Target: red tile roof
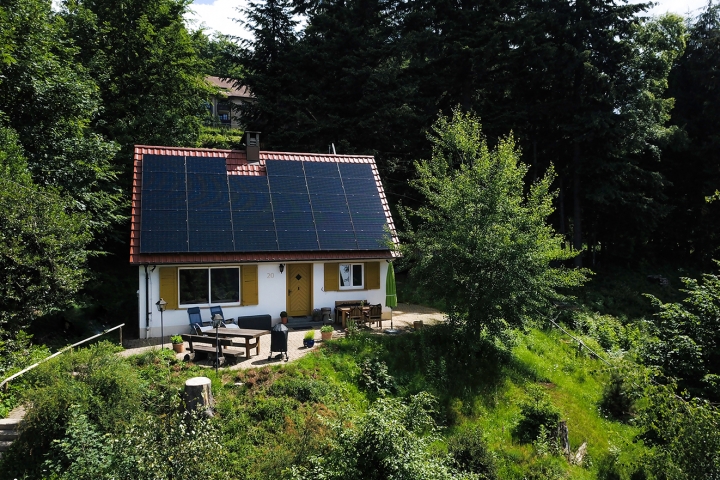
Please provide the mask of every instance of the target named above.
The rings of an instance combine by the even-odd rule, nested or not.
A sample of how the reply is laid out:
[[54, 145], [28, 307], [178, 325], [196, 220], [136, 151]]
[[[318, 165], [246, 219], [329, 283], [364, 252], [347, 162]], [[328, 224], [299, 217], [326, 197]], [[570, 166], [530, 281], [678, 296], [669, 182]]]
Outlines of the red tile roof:
[[140, 217], [141, 207], [140, 200], [142, 185], [142, 159], [145, 154], [176, 156], [215, 157], [225, 158], [228, 175], [266, 176], [265, 160], [274, 160], [355, 163], [370, 164], [375, 178], [379, 194], [392, 235], [393, 241], [398, 245], [398, 240], [389, 207], [373, 156], [277, 152], [261, 151], [259, 163], [249, 164], [246, 160], [245, 151], [174, 147], [168, 147], [136, 145], [134, 153], [131, 216], [130, 261], [131, 265], [147, 264], [218, 263], [296, 261], [319, 261], [328, 260], [392, 258], [396, 256], [395, 252], [389, 250], [371, 251], [254, 252], [250, 253], [237, 252], [217, 253], [140, 254]]

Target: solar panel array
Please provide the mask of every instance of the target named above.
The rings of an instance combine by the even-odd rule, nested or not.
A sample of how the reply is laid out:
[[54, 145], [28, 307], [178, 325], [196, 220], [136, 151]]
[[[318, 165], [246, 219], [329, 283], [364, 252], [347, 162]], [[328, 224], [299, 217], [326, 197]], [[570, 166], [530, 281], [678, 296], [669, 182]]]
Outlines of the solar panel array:
[[384, 242], [386, 219], [371, 165], [334, 162], [315, 162], [272, 160], [266, 162], [267, 176], [226, 175], [225, 158], [155, 155], [146, 154], [143, 158], [143, 174], [141, 204], [141, 253], [302, 251], [333, 250], [386, 250]]

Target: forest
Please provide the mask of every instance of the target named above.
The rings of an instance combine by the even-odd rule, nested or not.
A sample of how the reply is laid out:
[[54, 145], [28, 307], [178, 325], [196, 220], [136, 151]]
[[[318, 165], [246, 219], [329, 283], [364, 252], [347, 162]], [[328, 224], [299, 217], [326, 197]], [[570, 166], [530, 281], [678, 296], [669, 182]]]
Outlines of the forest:
[[[137, 271], [127, 263], [133, 145], [243, 148], [240, 133], [214, 128], [206, 105], [216, 91], [204, 79], [211, 74], [250, 88], [256, 100], [236, 112], [248, 130], [262, 132], [263, 150], [374, 155], [400, 232], [400, 301], [431, 304], [447, 314], [447, 324], [407, 336], [375, 338], [362, 333], [329, 344], [294, 367], [212, 376], [221, 415], [234, 420], [221, 426], [208, 419], [189, 419], [179, 413], [177, 389], [196, 368], [157, 352], [124, 361], [104, 342], [40, 369], [0, 395], [0, 417], [30, 397], [36, 409], [27, 416], [28, 434], [0, 463], [0, 478], [409, 478], [507, 478], [692, 479], [720, 477], [720, 333], [720, 279], [717, 275], [720, 241], [720, 6], [711, 3], [695, 17], [647, 16], [649, 5], [610, 0], [250, 0], [236, 36], [211, 36], [184, 25], [189, 0], [1, 0], [0, 5], [0, 380], [87, 332], [137, 318]], [[560, 421], [571, 417], [570, 449], [588, 441], [588, 461], [572, 463], [554, 435]], [[187, 429], [201, 432], [188, 441], [176, 433]], [[253, 33], [250, 41], [240, 38], [241, 27]], [[221, 463], [209, 450], [226, 451]], [[36, 453], [26, 462], [20, 448]]]

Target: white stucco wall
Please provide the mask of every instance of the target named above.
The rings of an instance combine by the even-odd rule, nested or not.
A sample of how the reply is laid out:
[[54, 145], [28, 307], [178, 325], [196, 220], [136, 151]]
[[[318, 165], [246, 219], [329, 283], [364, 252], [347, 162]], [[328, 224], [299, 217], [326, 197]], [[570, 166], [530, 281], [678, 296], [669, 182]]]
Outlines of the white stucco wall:
[[[279, 263], [258, 263], [258, 305], [244, 306], [223, 306], [223, 312], [227, 318], [261, 314], [271, 314], [274, 324], [280, 322], [279, 313], [286, 309], [286, 283], [287, 267], [282, 274], [279, 270]], [[384, 317], [388, 315], [390, 310], [384, 306], [385, 298], [385, 281], [387, 273], [388, 263], [380, 259], [380, 290], [351, 290], [324, 292], [324, 262], [313, 262], [313, 285], [312, 290], [313, 308], [334, 307], [336, 301], [347, 300], [366, 300], [371, 304], [382, 304]], [[138, 270], [139, 274], [139, 328], [141, 338], [159, 337], [161, 333], [161, 317], [155, 304], [159, 299], [159, 268], [148, 267], [150, 318], [146, 323], [145, 267], [140, 266]], [[190, 332], [188, 316], [185, 308], [177, 310], [165, 310], [162, 321], [164, 336]], [[209, 307], [200, 307], [203, 320], [210, 320]]]

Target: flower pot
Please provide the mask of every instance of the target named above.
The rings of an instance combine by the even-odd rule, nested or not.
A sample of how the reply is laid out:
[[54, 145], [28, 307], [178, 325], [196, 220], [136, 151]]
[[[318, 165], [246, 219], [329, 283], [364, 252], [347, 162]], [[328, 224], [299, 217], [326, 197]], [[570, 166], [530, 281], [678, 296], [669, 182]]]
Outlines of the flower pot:
[[181, 343], [177, 344], [172, 344], [173, 350], [177, 353], [183, 353], [185, 352], [185, 348], [184, 343]]
[[303, 339], [303, 345], [307, 348], [311, 348], [314, 346], [315, 340], [313, 339], [314, 340]]
[[333, 333], [332, 331], [330, 332], [321, 332], [321, 337], [322, 341], [324, 341], [331, 340], [332, 338]]
[[417, 321], [414, 321], [413, 324], [415, 330], [419, 330], [423, 328], [423, 321], [421, 320]]
[[288, 320], [288, 317], [281, 317], [281, 320], [282, 324], [287, 324]]

